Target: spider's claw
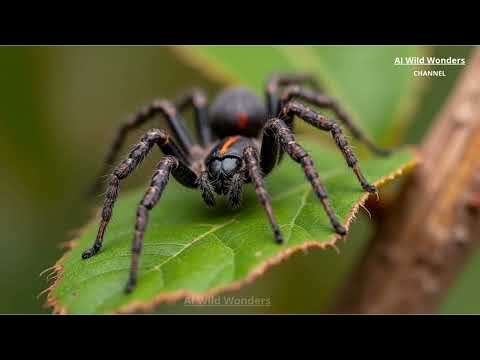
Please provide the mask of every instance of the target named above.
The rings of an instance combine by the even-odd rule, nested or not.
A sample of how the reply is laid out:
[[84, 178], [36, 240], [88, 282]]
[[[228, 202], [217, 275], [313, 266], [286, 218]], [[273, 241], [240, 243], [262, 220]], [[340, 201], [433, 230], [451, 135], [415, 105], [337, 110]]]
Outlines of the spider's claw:
[[86, 250], [82, 253], [82, 259], [87, 259], [93, 256], [99, 252], [101, 248], [101, 245], [95, 243], [93, 247]]
[[90, 249], [85, 250], [82, 254], [82, 259], [87, 259], [94, 255], [93, 251], [94, 250], [90, 248]]
[[378, 188], [373, 185], [367, 183], [362, 186], [364, 190], [370, 193], [378, 193]]
[[343, 237], [343, 236], [347, 235], [347, 231], [345, 227], [341, 224], [338, 222], [336, 222], [332, 224], [337, 234], [338, 234]]
[[274, 232], [275, 240], [276, 243], [280, 245], [284, 243], [283, 237], [279, 229], [276, 229], [278, 230]]
[[125, 288], [125, 293], [130, 294], [134, 289], [136, 285], [136, 278], [134, 276], [130, 276], [130, 277]]

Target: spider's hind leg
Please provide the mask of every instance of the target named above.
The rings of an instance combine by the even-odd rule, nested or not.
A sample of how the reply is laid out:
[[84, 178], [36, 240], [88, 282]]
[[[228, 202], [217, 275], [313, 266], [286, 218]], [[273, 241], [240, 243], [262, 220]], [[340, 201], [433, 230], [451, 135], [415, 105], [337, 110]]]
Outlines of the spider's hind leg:
[[269, 77], [266, 83], [266, 93], [267, 105], [270, 117], [277, 117], [281, 107], [281, 100], [279, 96], [279, 89], [284, 86], [298, 85], [303, 84], [307, 84], [315, 90], [320, 92], [321, 88], [317, 80], [313, 75], [309, 74], [282, 73], [280, 74], [275, 74]]
[[308, 102], [321, 108], [325, 108], [333, 111], [337, 117], [349, 130], [355, 138], [366, 145], [370, 151], [379, 156], [386, 156], [391, 153], [389, 150], [383, 149], [377, 146], [368, 138], [365, 135], [343, 108], [339, 105], [335, 99], [320, 92], [321, 91], [315, 90], [307, 89], [297, 85], [292, 85], [285, 88], [280, 98], [280, 102], [283, 104], [287, 104], [291, 100], [295, 98]]
[[195, 124], [198, 137], [202, 146], [205, 146], [211, 143], [213, 138], [211, 129], [210, 125], [208, 121], [208, 104], [207, 97], [204, 91], [198, 88], [193, 88], [178, 99], [175, 103], [179, 111], [182, 111], [189, 107], [193, 107], [194, 112]]
[[179, 114], [174, 104], [166, 100], [157, 100], [145, 107], [132, 117], [120, 127], [103, 163], [103, 167], [89, 191], [90, 195], [96, 194], [101, 184], [101, 175], [106, 173], [110, 165], [115, 159], [129, 133], [149, 121], [155, 118], [156, 115], [163, 115], [165, 118], [173, 134], [178, 141], [184, 153], [188, 154], [194, 143], [186, 127], [182, 118]]

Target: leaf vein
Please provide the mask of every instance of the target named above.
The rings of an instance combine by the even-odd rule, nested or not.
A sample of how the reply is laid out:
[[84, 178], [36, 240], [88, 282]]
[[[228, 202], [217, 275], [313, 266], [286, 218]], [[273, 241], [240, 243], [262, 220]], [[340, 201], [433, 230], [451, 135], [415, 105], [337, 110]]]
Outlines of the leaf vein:
[[308, 187], [304, 194], [302, 198], [298, 209], [292, 220], [289, 225], [290, 227], [290, 229], [289, 234], [287, 238], [287, 242], [290, 242], [292, 235], [293, 230], [293, 226], [296, 225], [296, 221], [301, 212], [305, 206], [306, 204], [307, 198], [312, 188]]
[[226, 226], [235, 221], [236, 221], [236, 217], [224, 223], [214, 226], [210, 229], [204, 233], [198, 236], [188, 243], [181, 249], [176, 253], [165, 260], [159, 264], [153, 267], [149, 272], [152, 271], [159, 271], [161, 268], [163, 266], [168, 262], [177, 257], [183, 252], [194, 244], [198, 241], [211, 234]]

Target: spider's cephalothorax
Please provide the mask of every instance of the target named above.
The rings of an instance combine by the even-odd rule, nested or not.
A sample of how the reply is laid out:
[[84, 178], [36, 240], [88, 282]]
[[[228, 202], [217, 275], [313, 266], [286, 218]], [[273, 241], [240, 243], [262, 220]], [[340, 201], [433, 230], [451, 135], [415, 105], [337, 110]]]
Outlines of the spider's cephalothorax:
[[[205, 203], [209, 206], [215, 205], [215, 193], [227, 197], [232, 208], [240, 205], [245, 183], [252, 183], [265, 211], [277, 243], [283, 243], [283, 238], [275, 218], [263, 180], [280, 161], [285, 153], [302, 168], [315, 193], [323, 206], [334, 230], [342, 236], [348, 232], [337, 218], [329, 202], [329, 198], [309, 155], [296, 141], [293, 131], [293, 121], [295, 116], [321, 130], [328, 131], [343, 154], [347, 164], [353, 171], [363, 189], [369, 192], [377, 192], [376, 188], [364, 178], [357, 160], [340, 127], [336, 122], [312, 110], [294, 99], [332, 110], [340, 121], [349, 129], [353, 136], [364, 143], [374, 152], [380, 155], [386, 155], [387, 151], [378, 148], [363, 135], [343, 109], [330, 97], [321, 92], [313, 78], [307, 75], [280, 75], [269, 78], [266, 88], [266, 105], [250, 90], [238, 87], [224, 90], [209, 107], [204, 92], [197, 89], [191, 91], [176, 102], [158, 100], [142, 110], [121, 127], [104, 164], [111, 163], [120, 149], [128, 132], [160, 114], [165, 117], [173, 137], [169, 136], [166, 130], [154, 129], [147, 131], [125, 160], [116, 167], [109, 180], [98, 233], [93, 245], [82, 254], [83, 259], [91, 257], [101, 249], [105, 230], [111, 218], [113, 207], [117, 197], [120, 181], [132, 173], [156, 144], [165, 156], [160, 160], [147, 190], [137, 210], [132, 252], [131, 269], [126, 291], [132, 291], [136, 283], [139, 257], [148, 220], [148, 212], [157, 204], [171, 174], [181, 185], [199, 190]], [[193, 139], [185, 126], [180, 113], [189, 106], [194, 109], [197, 140]], [[99, 184], [97, 180], [92, 191], [97, 191]]]
[[242, 173], [243, 161], [243, 152], [247, 146], [253, 146], [252, 141], [248, 138], [238, 135], [230, 136], [225, 138], [215, 146], [206, 159], [205, 164], [207, 169], [209, 182], [212, 184], [214, 189], [217, 194], [227, 195], [231, 189], [233, 177], [237, 174]]

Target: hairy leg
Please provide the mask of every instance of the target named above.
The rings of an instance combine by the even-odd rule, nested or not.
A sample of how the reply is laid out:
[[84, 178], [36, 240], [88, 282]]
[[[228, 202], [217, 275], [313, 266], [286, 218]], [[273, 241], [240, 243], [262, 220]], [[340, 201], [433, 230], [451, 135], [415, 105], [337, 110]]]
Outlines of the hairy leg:
[[313, 89], [320, 90], [320, 86], [318, 82], [315, 77], [310, 74], [276, 74], [270, 77], [269, 77], [266, 83], [266, 93], [267, 105], [269, 113], [269, 117], [277, 117], [281, 108], [281, 101], [279, 91], [281, 87], [293, 85], [307, 84], [313, 88]]
[[346, 230], [340, 222], [331, 207], [328, 195], [315, 169], [313, 161], [308, 153], [297, 143], [294, 135], [291, 129], [287, 126], [283, 120], [277, 118], [273, 118], [267, 124], [265, 130], [265, 134], [274, 134], [278, 139], [284, 151], [296, 162], [300, 164], [307, 178], [311, 185], [314, 192], [321, 202], [329, 219], [332, 226], [338, 234], [343, 235], [347, 234]]
[[149, 187], [146, 192], [137, 209], [134, 235], [131, 252], [132, 251], [130, 274], [125, 290], [128, 293], [132, 292], [136, 284], [140, 254], [142, 249], [145, 231], [147, 227], [149, 211], [157, 204], [168, 182], [170, 173], [176, 168], [178, 167], [179, 163], [177, 159], [171, 156], [165, 156], [158, 164], [154, 176], [153, 176]]
[[201, 193], [201, 195], [204, 201], [207, 205], [208, 207], [212, 207], [215, 205], [214, 190], [210, 182], [208, 176], [208, 172], [204, 171], [200, 173], [200, 174], [197, 181], [197, 185]]
[[263, 177], [261, 173], [260, 168], [258, 161], [258, 157], [257, 152], [253, 147], [249, 146], [244, 150], [244, 154], [247, 170], [254, 186], [258, 197], [263, 208], [264, 208], [273, 231], [275, 238], [276, 243], [281, 244], [283, 243], [283, 238], [279, 227], [274, 216], [270, 200], [264, 184]]
[[101, 249], [105, 232], [112, 215], [114, 205], [116, 201], [119, 189], [120, 181], [129, 176], [137, 167], [147, 155], [156, 143], [166, 155], [171, 155], [179, 160], [179, 165], [175, 169], [179, 178], [186, 181], [190, 177], [189, 183], [195, 184], [196, 180], [196, 176], [194, 172], [189, 169], [187, 164], [183, 163], [175, 154], [179, 151], [174, 142], [171, 141], [165, 130], [153, 129], [147, 132], [129, 154], [127, 158], [116, 167], [110, 178], [101, 215], [101, 221], [97, 235], [92, 247], [83, 252], [82, 258], [86, 259], [96, 254]]
[[297, 98], [315, 105], [321, 108], [326, 108], [332, 110], [340, 121], [347, 127], [355, 138], [362, 142], [373, 152], [378, 155], [384, 156], [391, 153], [387, 150], [382, 149], [376, 146], [372, 141], [368, 139], [347, 113], [333, 98], [321, 93], [319, 91], [307, 89], [297, 85], [293, 85], [284, 89], [280, 100], [282, 104], [286, 104], [291, 100]]
[[176, 101], [177, 107], [180, 111], [185, 110], [188, 106], [192, 106], [194, 111], [194, 115], [197, 134], [200, 140], [201, 145], [206, 146], [212, 142], [212, 132], [210, 126], [208, 122], [208, 106], [207, 99], [206, 95], [202, 89], [194, 88], [188, 92], [183, 96]]
[[290, 101], [282, 108], [281, 115], [286, 118], [291, 118], [296, 115], [308, 123], [319, 129], [330, 132], [338, 147], [341, 151], [345, 158], [348, 166], [352, 168], [359, 182], [364, 190], [370, 192], [377, 192], [376, 187], [370, 184], [364, 177], [359, 165], [358, 161], [340, 127], [337, 123], [319, 114], [300, 103], [295, 101]]
[[187, 162], [187, 154], [189, 154], [189, 150], [194, 143], [186, 128], [174, 105], [166, 100], [157, 100], [150, 105], [145, 107], [123, 124], [118, 131], [114, 141], [109, 150], [105, 159], [100, 173], [90, 190], [91, 195], [97, 193], [101, 183], [101, 176], [107, 172], [110, 165], [115, 161], [116, 157], [122, 146], [128, 134], [133, 130], [138, 128], [157, 115], [163, 115], [166, 119], [168, 124], [179, 143], [182, 150], [182, 160]]

